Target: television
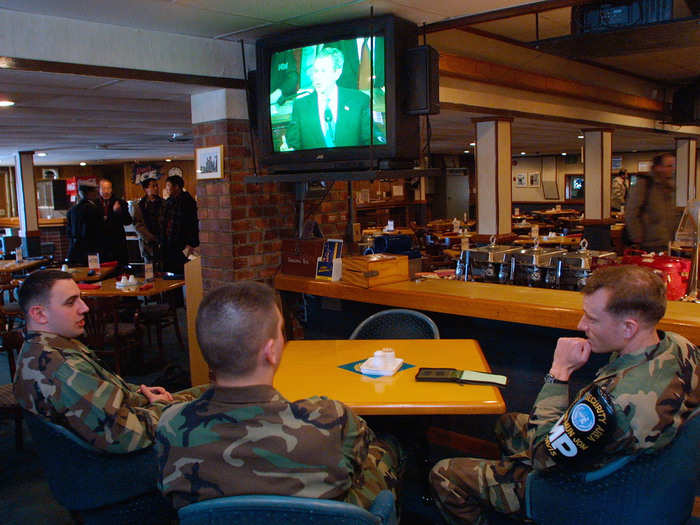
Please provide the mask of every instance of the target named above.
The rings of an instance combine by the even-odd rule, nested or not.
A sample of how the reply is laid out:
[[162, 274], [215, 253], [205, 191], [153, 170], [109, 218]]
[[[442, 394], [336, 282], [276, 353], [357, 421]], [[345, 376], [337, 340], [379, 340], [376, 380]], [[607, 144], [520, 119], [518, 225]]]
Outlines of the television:
[[257, 118], [261, 164], [274, 172], [288, 171], [357, 170], [380, 168], [411, 167], [419, 155], [419, 125], [417, 116], [407, 114], [404, 110], [406, 99], [406, 52], [417, 45], [417, 25], [388, 15], [306, 28], [261, 39], [257, 44], [256, 94]]

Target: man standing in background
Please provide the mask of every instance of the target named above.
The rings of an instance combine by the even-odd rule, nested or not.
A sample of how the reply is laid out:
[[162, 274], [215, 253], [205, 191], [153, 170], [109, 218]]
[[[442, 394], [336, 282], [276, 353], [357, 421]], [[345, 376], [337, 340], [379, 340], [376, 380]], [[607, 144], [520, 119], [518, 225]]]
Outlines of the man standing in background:
[[125, 200], [117, 198], [113, 195], [112, 182], [106, 179], [101, 179], [99, 183], [100, 198], [97, 203], [101, 213], [104, 226], [104, 235], [102, 245], [102, 249], [100, 253], [102, 261], [106, 261], [117, 260], [120, 266], [125, 266], [128, 262], [128, 252], [125, 233], [124, 226], [132, 224], [132, 218], [128, 210], [128, 206]]
[[188, 192], [184, 191], [184, 179], [176, 174], [166, 179], [166, 190], [170, 197], [165, 202], [161, 230], [161, 242], [164, 271], [179, 274], [184, 274], [184, 265], [187, 261], [189, 256], [199, 244], [198, 228], [197, 205], [195, 200]]
[[103, 236], [103, 222], [100, 215], [100, 211], [95, 202], [98, 196], [97, 188], [93, 182], [81, 182], [78, 187], [79, 196], [82, 199], [67, 212], [67, 229], [70, 245], [68, 255], [68, 260], [71, 265], [86, 266], [88, 262], [88, 255], [100, 253]]
[[674, 180], [675, 166], [675, 156], [669, 152], [654, 157], [650, 175], [638, 174], [634, 183], [631, 187], [625, 217], [627, 233], [633, 245], [649, 252], [658, 252], [668, 250], [668, 243], [673, 239], [679, 219], [675, 203], [675, 184]]
[[139, 241], [142, 255], [145, 261], [152, 263], [160, 262], [160, 257], [159, 242], [162, 216], [164, 208], [164, 201], [159, 194], [158, 180], [152, 177], [141, 182], [145, 195], [138, 202], [134, 210], [134, 225], [139, 237]]

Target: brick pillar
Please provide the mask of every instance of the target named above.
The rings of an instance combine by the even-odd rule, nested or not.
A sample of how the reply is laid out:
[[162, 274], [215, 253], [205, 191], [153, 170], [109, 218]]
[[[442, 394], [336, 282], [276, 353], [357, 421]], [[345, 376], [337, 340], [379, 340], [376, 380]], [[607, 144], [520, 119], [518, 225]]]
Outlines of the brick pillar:
[[[202, 274], [205, 292], [235, 280], [256, 279], [269, 280], [275, 275], [281, 262], [281, 238], [294, 236], [295, 216], [295, 204], [293, 188], [277, 184], [244, 184], [243, 179], [254, 174], [248, 119], [241, 118], [226, 118], [201, 122], [196, 121], [197, 115], [212, 114], [210, 100], [204, 100], [197, 97], [210, 96], [211, 92], [192, 96], [193, 114], [193, 130], [195, 147], [224, 146], [223, 178], [198, 181], [197, 187], [202, 261]], [[223, 112], [227, 116], [246, 116], [245, 99], [232, 90], [221, 90], [226, 92], [222, 98], [225, 102]], [[207, 106], [207, 112], [200, 111], [203, 105]], [[215, 98], [222, 95], [218, 92], [213, 92]]]

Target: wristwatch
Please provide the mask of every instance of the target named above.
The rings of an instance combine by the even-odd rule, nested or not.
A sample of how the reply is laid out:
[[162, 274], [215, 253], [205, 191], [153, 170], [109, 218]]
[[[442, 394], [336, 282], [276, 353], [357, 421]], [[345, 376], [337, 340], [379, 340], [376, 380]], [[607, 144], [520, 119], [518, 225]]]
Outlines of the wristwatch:
[[568, 384], [568, 381], [564, 381], [556, 379], [551, 373], [547, 373], [544, 377], [544, 383], [547, 384]]

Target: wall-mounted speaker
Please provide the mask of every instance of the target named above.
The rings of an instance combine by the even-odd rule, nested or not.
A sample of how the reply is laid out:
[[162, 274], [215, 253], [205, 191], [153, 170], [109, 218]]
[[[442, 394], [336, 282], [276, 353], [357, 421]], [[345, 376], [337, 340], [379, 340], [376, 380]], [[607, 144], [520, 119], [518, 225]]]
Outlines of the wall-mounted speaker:
[[695, 84], [678, 89], [674, 94], [671, 109], [673, 122], [677, 124], [696, 124], [700, 123], [700, 84]]
[[432, 46], [425, 45], [410, 49], [406, 53], [406, 85], [398, 87], [407, 91], [405, 113], [412, 115], [438, 114], [440, 110], [439, 101], [439, 54]]

